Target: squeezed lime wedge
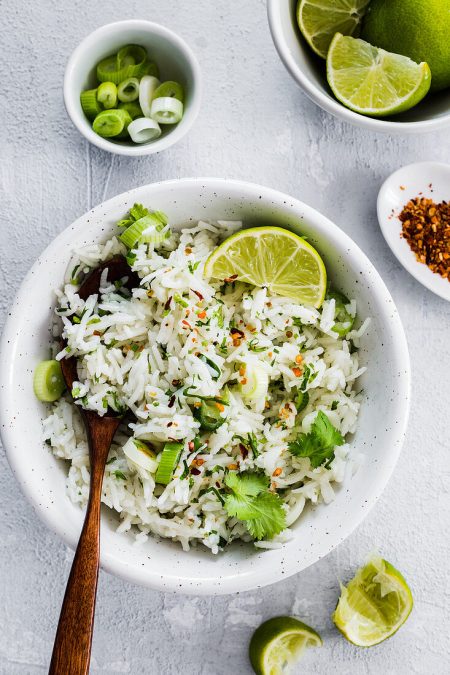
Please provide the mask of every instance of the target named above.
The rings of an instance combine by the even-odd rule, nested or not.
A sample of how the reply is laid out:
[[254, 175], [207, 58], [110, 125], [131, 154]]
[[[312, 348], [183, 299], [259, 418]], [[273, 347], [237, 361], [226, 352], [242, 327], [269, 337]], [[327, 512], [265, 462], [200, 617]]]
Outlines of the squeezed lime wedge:
[[380, 557], [373, 557], [367, 564], [358, 570], [355, 576], [346, 586], [342, 586], [341, 595], [332, 618], [336, 626], [349, 641], [358, 646], [368, 647], [378, 644], [393, 635], [404, 623], [408, 617], [413, 607], [413, 600], [411, 592], [406, 581], [399, 571], [388, 562]]

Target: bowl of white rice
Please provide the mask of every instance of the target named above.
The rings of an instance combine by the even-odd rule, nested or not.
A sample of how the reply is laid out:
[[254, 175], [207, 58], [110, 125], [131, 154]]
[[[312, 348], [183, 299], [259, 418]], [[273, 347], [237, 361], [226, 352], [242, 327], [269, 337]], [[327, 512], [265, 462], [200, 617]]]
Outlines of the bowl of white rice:
[[[2, 437], [13, 472], [40, 517], [73, 548], [77, 543], [89, 490], [89, 458], [80, 407], [103, 413], [109, 408], [125, 415], [108, 457], [103, 488], [101, 565], [109, 572], [155, 589], [200, 594], [221, 594], [247, 590], [270, 584], [304, 569], [331, 551], [355, 529], [378, 499], [397, 461], [405, 433], [409, 405], [410, 367], [405, 335], [392, 298], [369, 260], [349, 237], [317, 211], [284, 194], [250, 183], [217, 179], [185, 179], [152, 184], [119, 195], [82, 216], [53, 241], [29, 271], [14, 302], [2, 339], [0, 405]], [[303, 236], [322, 255], [331, 288], [344, 296], [351, 327], [337, 330], [337, 296], [330, 293], [318, 309], [229, 278], [226, 283], [205, 277], [204, 262], [222, 241], [243, 228], [275, 225]], [[33, 394], [33, 370], [42, 359], [66, 357], [59, 338], [78, 360], [79, 382], [53, 404], [40, 403]], [[76, 292], [85, 274], [114, 255], [125, 255], [139, 282], [132, 290], [102, 277], [99, 294], [82, 301]], [[120, 221], [129, 221], [135, 203], [164, 216], [157, 238], [130, 250], [121, 239]], [[332, 431], [335, 446], [325, 455], [304, 451], [321, 424], [323, 433]], [[175, 463], [167, 476], [158, 468], [167, 445], [167, 456], [176, 449]], [[259, 519], [251, 513], [257, 495], [263, 514]], [[242, 489], [253, 494], [243, 506]], [[214, 407], [213, 419], [201, 415]], [[235, 484], [244, 477], [253, 484]], [[248, 388], [252, 376], [259, 386]]]

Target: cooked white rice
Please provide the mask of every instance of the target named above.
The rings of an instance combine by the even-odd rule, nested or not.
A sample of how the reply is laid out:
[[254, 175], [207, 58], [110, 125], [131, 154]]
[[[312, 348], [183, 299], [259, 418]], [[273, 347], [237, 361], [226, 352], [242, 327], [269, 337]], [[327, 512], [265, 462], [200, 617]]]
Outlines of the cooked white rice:
[[[243, 522], [229, 517], [215, 493], [204, 489], [222, 485], [227, 467], [264, 470], [271, 479], [271, 490], [280, 490], [289, 526], [299, 517], [308, 502], [329, 504], [348, 470], [348, 445], [337, 447], [332, 464], [313, 469], [308, 458], [295, 458], [286, 446], [299, 432], [308, 432], [320, 409], [344, 436], [355, 431], [359, 407], [356, 380], [361, 373], [356, 347], [368, 321], [341, 340], [334, 331], [334, 300], [325, 301], [320, 311], [244, 284], [207, 283], [202, 274], [205, 259], [220, 242], [243, 224], [220, 221], [214, 224], [204, 222], [173, 235], [156, 249], [152, 244], [140, 244], [132, 269], [140, 275], [142, 284], [129, 295], [102, 277], [101, 293], [84, 302], [78, 297], [75, 281], [101, 261], [127, 250], [115, 236], [104, 245], [93, 245], [76, 251], [67, 271], [64, 288], [58, 291], [54, 337], [62, 334], [79, 362], [79, 382], [74, 385], [77, 403], [104, 415], [107, 406], [132, 411], [135, 419], [122, 425], [111, 448], [104, 478], [102, 501], [120, 515], [119, 531], [133, 530], [137, 541], [144, 542], [149, 534], [178, 540], [186, 551], [199, 540], [215, 554], [232, 539], [252, 540]], [[89, 461], [85, 430], [77, 407], [67, 396], [56, 402], [44, 423], [44, 437], [56, 456], [69, 461], [67, 492], [72, 501], [85, 507], [89, 488]], [[167, 487], [155, 483], [154, 475], [126, 458], [122, 449], [131, 434], [160, 448], [165, 441], [177, 439], [185, 443], [177, 469]], [[188, 444], [198, 433], [199, 425], [182, 391], [192, 385], [200, 395], [219, 396], [227, 382], [231, 385], [225, 423], [209, 435], [207, 447], [191, 453]], [[269, 376], [269, 391], [262, 401], [244, 401], [236, 386], [241, 362], [261, 364]], [[291, 392], [303, 382], [307, 365], [311, 372], [306, 388], [310, 397], [307, 407], [298, 415]], [[244, 456], [236, 435], [244, 436], [253, 432], [258, 440], [259, 456]], [[288, 529], [270, 541], [256, 542], [258, 547], [274, 548], [289, 538]], [[199, 351], [220, 367], [221, 377], [213, 379], [214, 372], [198, 357]], [[232, 341], [229, 322], [244, 332], [244, 339]], [[353, 299], [347, 309], [355, 315], [357, 306]], [[294, 370], [298, 354], [302, 353], [301, 368]], [[73, 323], [70, 316], [81, 316], [80, 323]]]

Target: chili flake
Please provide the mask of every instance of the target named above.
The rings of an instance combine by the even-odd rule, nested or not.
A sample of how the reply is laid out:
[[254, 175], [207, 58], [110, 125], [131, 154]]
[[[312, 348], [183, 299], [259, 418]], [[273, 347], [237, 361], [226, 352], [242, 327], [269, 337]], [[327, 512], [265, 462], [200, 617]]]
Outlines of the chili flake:
[[399, 217], [402, 224], [402, 237], [407, 241], [417, 260], [425, 264], [435, 273], [439, 274], [450, 281], [450, 204], [444, 201], [437, 205], [432, 199], [416, 197], [408, 202], [404, 207]]

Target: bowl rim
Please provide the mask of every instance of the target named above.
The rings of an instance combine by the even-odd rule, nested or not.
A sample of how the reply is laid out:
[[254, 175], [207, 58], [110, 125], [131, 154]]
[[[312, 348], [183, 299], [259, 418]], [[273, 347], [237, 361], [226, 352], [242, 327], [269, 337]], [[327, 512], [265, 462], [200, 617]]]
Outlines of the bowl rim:
[[283, 4], [278, 0], [267, 0], [267, 11], [269, 26], [273, 42], [280, 57], [286, 68], [307, 96], [320, 107], [334, 116], [359, 127], [381, 132], [413, 133], [437, 131], [450, 125], [450, 109], [445, 116], [434, 119], [409, 122], [386, 120], [364, 116], [349, 109], [339, 102], [326, 95], [305, 76], [293, 57], [284, 38], [280, 18]]
[[[191, 48], [184, 39], [167, 27], [151, 21], [136, 19], [129, 19], [102, 25], [90, 33], [75, 47], [68, 60], [64, 74], [63, 95], [65, 107], [68, 115], [73, 124], [82, 136], [92, 144], [101, 149], [115, 154], [132, 157], [146, 156], [163, 150], [177, 143], [190, 129], [194, 123], [200, 110], [202, 90], [202, 74], [198, 60]], [[145, 29], [149, 34], [157, 34], [176, 46], [183, 53], [185, 60], [192, 72], [193, 82], [190, 102], [181, 121], [164, 136], [150, 143], [138, 145], [122, 145], [113, 142], [96, 134], [87, 120], [79, 114], [75, 107], [71, 85], [75, 69], [81, 56], [100, 37], [119, 32], [126, 28], [136, 28]]]
[[[417, 174], [423, 176], [424, 186], [428, 184], [430, 177], [426, 170], [441, 169], [447, 173], [450, 182], [450, 164], [437, 161], [422, 161], [402, 166], [387, 177], [380, 188], [377, 199], [377, 215], [380, 228], [384, 238], [392, 253], [405, 270], [415, 278], [420, 284], [439, 297], [450, 303], [450, 283], [438, 274], [431, 272], [427, 266], [417, 261], [411, 250], [407, 258], [403, 253], [404, 240], [399, 235], [402, 229], [400, 224], [397, 228], [393, 228], [387, 221], [385, 213], [386, 195], [392, 186], [397, 186], [408, 181], [403, 177], [408, 173], [413, 171]], [[402, 203], [406, 204], [407, 196]]]
[[[374, 297], [385, 300], [389, 305], [384, 318], [390, 322], [392, 333], [392, 351], [396, 365], [405, 375], [399, 381], [399, 400], [397, 418], [392, 430], [392, 450], [379, 467], [376, 480], [366, 494], [364, 508], [356, 509], [344, 522], [338, 536], [331, 541], [327, 540], [324, 552], [302, 566], [295, 562], [294, 558], [287, 560], [283, 569], [274, 569], [270, 566], [271, 558], [267, 555], [267, 563], [262, 570], [251, 570], [239, 575], [220, 576], [220, 569], [215, 577], [204, 577], [200, 580], [194, 576], [161, 575], [156, 571], [140, 568], [116, 557], [114, 551], [101, 549], [100, 562], [102, 569], [134, 583], [159, 590], [198, 595], [218, 595], [246, 591], [272, 584], [293, 575], [311, 565], [332, 551], [355, 530], [378, 500], [387, 484], [397, 462], [405, 437], [409, 413], [411, 380], [410, 361], [406, 337], [399, 314], [388, 290], [375, 268], [356, 243], [341, 229], [317, 210], [283, 192], [246, 181], [206, 177], [196, 177], [161, 181], [144, 185], [122, 193], [100, 204], [78, 218], [55, 237], [37, 259], [24, 278], [12, 304], [0, 341], [0, 368], [3, 384], [0, 388], [0, 432], [10, 466], [23, 492], [42, 521], [70, 547], [75, 550], [79, 535], [78, 531], [67, 531], [65, 522], [57, 514], [57, 510], [48, 510], [41, 505], [29, 483], [18, 456], [13, 452], [15, 431], [9, 428], [7, 410], [9, 391], [13, 384], [8, 374], [12, 370], [11, 345], [15, 340], [14, 328], [17, 315], [30, 285], [35, 284], [34, 273], [41, 264], [41, 260], [65, 241], [69, 233], [83, 228], [87, 217], [92, 219], [97, 213], [102, 216], [118, 202], [138, 196], [141, 191], [150, 188], [165, 187], [169, 188], [189, 184], [196, 188], [207, 185], [213, 193], [235, 188], [252, 195], [256, 201], [262, 193], [265, 201], [283, 204], [288, 200], [289, 207], [297, 212], [301, 211], [305, 220], [316, 221], [320, 219], [320, 229], [340, 238], [343, 247], [353, 251], [365, 265]], [[85, 511], [80, 510], [80, 530]]]

